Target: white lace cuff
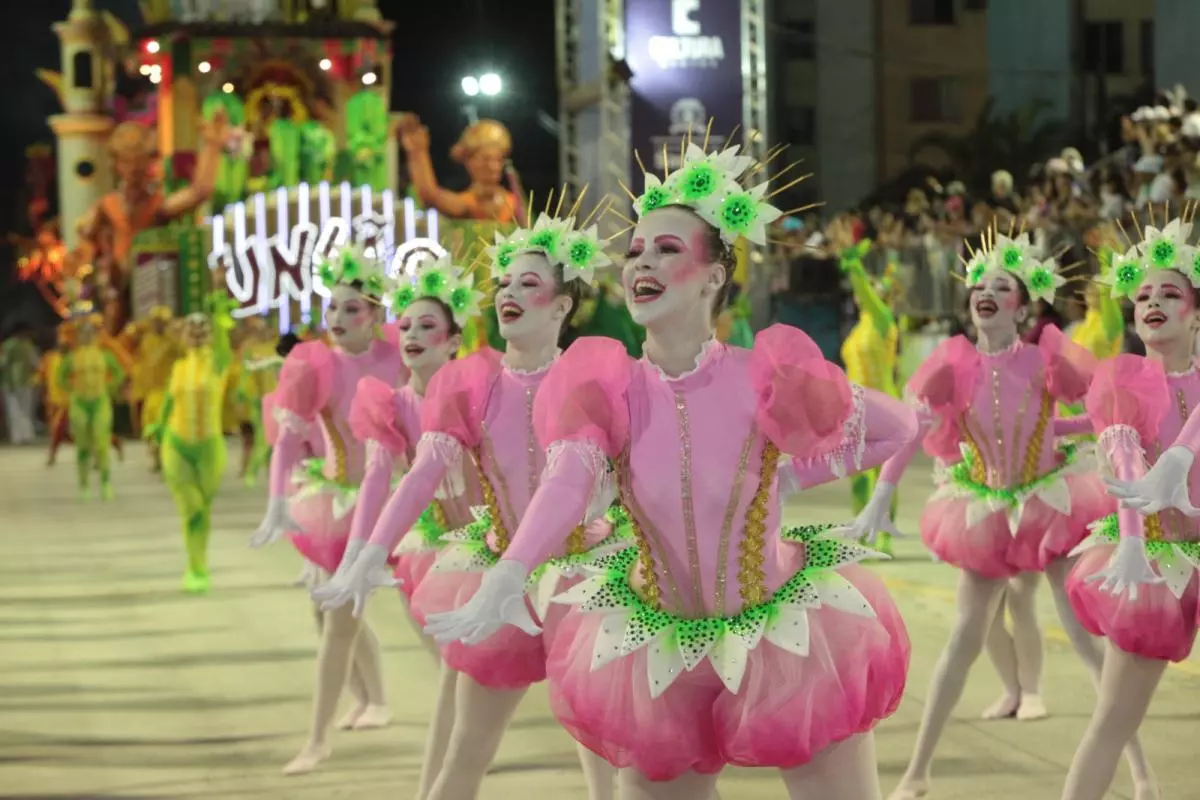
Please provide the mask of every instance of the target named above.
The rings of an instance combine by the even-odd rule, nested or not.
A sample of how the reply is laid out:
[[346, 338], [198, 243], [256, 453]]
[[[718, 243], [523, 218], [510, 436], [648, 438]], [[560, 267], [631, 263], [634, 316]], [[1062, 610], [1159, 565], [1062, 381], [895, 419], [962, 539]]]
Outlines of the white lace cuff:
[[305, 420], [293, 411], [283, 408], [275, 408], [274, 415], [276, 420], [282, 429], [303, 436], [307, 436], [311, 428], [311, 423]]
[[1121, 451], [1131, 451], [1139, 455], [1143, 464], [1146, 465], [1145, 453], [1137, 430], [1128, 425], [1118, 424], [1107, 427], [1103, 430], [1098, 438], [1099, 449], [1108, 465], [1110, 470]]
[[616, 488], [607, 458], [600, 448], [588, 442], [561, 440], [552, 443], [547, 450], [547, 460], [543, 475], [543, 480], [554, 472], [564, 454], [570, 452], [583, 463], [586, 469], [592, 474], [594, 482], [589, 495], [589, 501], [583, 522], [585, 524], [601, 517], [607, 510], [616, 496]]
[[444, 483], [448, 497], [461, 497], [465, 491], [463, 471], [463, 447], [460, 441], [450, 435], [438, 432], [426, 432], [421, 436], [416, 449], [416, 457], [419, 458], [423, 452], [428, 452], [448, 469]]
[[855, 471], [860, 470], [865, 449], [866, 433], [866, 422], [865, 391], [861, 385], [851, 383], [853, 408], [850, 415], [844, 424], [842, 441], [836, 449], [826, 455], [829, 466], [833, 474], [839, 478], [847, 476], [851, 463]]

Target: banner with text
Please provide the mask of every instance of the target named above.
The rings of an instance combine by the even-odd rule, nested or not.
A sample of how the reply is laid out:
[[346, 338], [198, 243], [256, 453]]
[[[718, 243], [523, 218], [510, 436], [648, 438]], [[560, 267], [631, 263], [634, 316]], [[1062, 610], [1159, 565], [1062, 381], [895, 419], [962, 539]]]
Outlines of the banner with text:
[[[631, 85], [631, 143], [646, 167], [661, 175], [666, 167], [678, 167], [683, 142], [689, 133], [698, 146], [703, 143], [709, 120], [713, 120], [708, 149], [719, 148], [742, 121], [743, 81], [741, 71], [741, 0], [625, 0], [627, 61], [633, 74]], [[632, 166], [635, 193], [643, 187], [636, 160]]]

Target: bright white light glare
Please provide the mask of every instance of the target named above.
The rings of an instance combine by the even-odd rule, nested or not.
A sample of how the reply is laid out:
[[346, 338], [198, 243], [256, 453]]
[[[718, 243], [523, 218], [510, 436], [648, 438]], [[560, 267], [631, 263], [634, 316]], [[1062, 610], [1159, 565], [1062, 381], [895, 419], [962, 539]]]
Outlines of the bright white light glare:
[[362, 77], [362, 83], [369, 86], [375, 84], [377, 80], [377, 75], [373, 72], [366, 72]]
[[472, 97], [478, 95], [480, 92], [480, 84], [477, 78], [471, 76], [463, 77], [461, 84], [464, 94]]
[[153, 40], [148, 42], [145, 47], [147, 53], [154, 54], [158, 53], [160, 50], [160, 46], [158, 42]]
[[149, 65], [144, 64], [139, 67], [139, 71], [141, 75], [146, 76], [150, 75], [152, 71]]
[[328, 58], [324, 58], [319, 61], [319, 68], [323, 71], [327, 71], [331, 69], [332, 65], [332, 61]]
[[223, 83], [222, 89], [224, 93], [233, 93], [235, 88], [233, 84], [229, 82]]
[[197, 68], [200, 73], [204, 73], [206, 74], [210, 72], [212, 67], [209, 61], [202, 61], [198, 63]]
[[159, 84], [162, 80], [161, 73], [154, 73], [149, 76], [149, 81], [153, 84]]
[[481, 76], [479, 80], [479, 88], [482, 94], [489, 96], [496, 96], [501, 92], [502, 84], [501, 78], [498, 74], [489, 72]]

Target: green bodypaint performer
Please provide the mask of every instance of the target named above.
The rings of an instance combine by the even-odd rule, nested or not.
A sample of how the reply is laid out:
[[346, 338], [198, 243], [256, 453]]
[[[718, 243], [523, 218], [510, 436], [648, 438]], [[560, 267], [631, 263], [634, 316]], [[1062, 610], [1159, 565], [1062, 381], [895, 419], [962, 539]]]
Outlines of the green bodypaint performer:
[[226, 466], [227, 454], [222, 425], [222, 403], [233, 357], [229, 335], [234, 323], [229, 313], [232, 301], [221, 293], [210, 298], [213, 318], [197, 312], [185, 318], [182, 338], [186, 353], [174, 366], [159, 421], [147, 430], [146, 435], [161, 442], [162, 473], [183, 521], [187, 568], [183, 578], [183, 592], [201, 595], [209, 590], [208, 547], [212, 506]]
[[58, 379], [68, 392], [68, 417], [70, 433], [75, 444], [80, 493], [86, 500], [90, 495], [89, 478], [93, 465], [100, 476], [100, 490], [102, 499], [111, 500], [113, 495], [110, 479], [110, 455], [113, 419], [113, 398], [125, 380], [125, 373], [116, 357], [97, 343], [103, 320], [94, 314], [79, 320], [76, 326], [76, 344], [62, 361]]

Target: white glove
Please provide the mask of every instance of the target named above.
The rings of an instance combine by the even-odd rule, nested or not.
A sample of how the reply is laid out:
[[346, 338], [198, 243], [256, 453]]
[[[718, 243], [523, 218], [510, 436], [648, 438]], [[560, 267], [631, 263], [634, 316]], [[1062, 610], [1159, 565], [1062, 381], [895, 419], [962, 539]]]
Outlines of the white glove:
[[344, 573], [348, 571], [368, 543], [368, 540], [361, 538], [352, 538], [348, 540], [342, 559], [331, 578], [331, 580], [340, 578]]
[[319, 585], [321, 578], [321, 569], [311, 562], [305, 559], [303, 563], [302, 571], [292, 583], [291, 585], [295, 587], [302, 587], [310, 591]]
[[287, 497], [270, 497], [267, 510], [262, 521], [252, 536], [250, 542], [251, 547], [257, 549], [275, 542], [287, 531], [302, 532], [300, 526], [291, 518], [287, 505]]
[[890, 505], [896, 488], [894, 484], [882, 481], [877, 484], [869, 501], [853, 522], [834, 529], [835, 534], [854, 540], [865, 539], [869, 544], [874, 544], [880, 532], [886, 533], [898, 538], [903, 538], [903, 534], [898, 531], [890, 517]]
[[467, 603], [457, 610], [428, 616], [425, 631], [440, 644], [449, 644], [458, 641], [471, 645], [480, 643], [509, 623], [532, 635], [537, 635], [541, 629], [529, 612], [526, 602], [526, 580], [529, 572], [517, 561], [501, 560], [486, 573], [477, 592]]
[[1131, 600], [1137, 600], [1139, 585], [1163, 583], [1165, 579], [1156, 574], [1150, 563], [1145, 550], [1144, 540], [1138, 537], [1122, 536], [1116, 551], [1105, 569], [1086, 578], [1088, 582], [1103, 580], [1101, 590], [1117, 595], [1127, 592]]
[[1124, 481], [1109, 477], [1104, 478], [1109, 494], [1120, 500], [1123, 507], [1136, 510], [1143, 515], [1149, 515], [1168, 508], [1175, 508], [1191, 517], [1200, 516], [1200, 510], [1193, 506], [1190, 501], [1188, 475], [1194, 460], [1194, 454], [1185, 447], [1175, 446], [1166, 450], [1152, 467], [1140, 480]]
[[396, 587], [399, 583], [387, 563], [389, 552], [378, 545], [369, 542], [362, 545], [361, 550], [349, 564], [344, 557], [335, 574], [326, 584], [313, 590], [311, 594], [315, 601], [319, 602], [322, 611], [332, 611], [353, 601], [353, 616], [361, 616], [367, 598], [378, 587]]

